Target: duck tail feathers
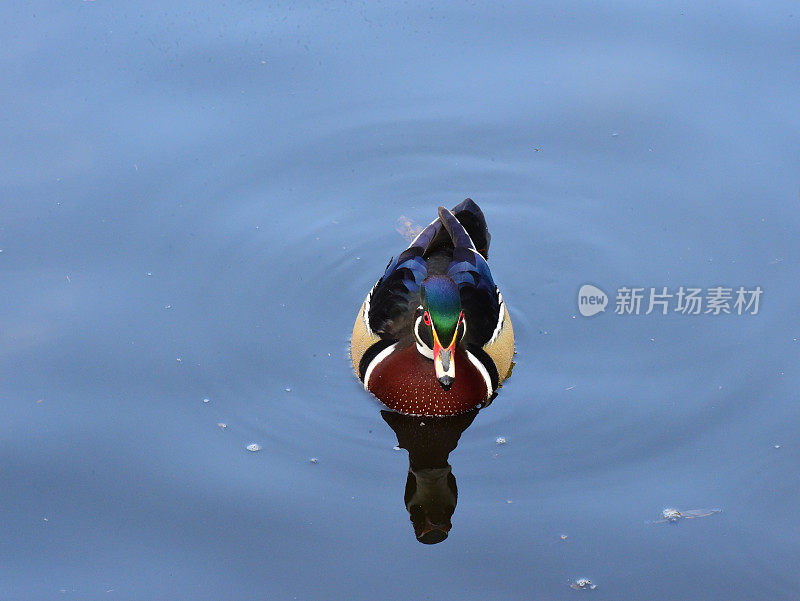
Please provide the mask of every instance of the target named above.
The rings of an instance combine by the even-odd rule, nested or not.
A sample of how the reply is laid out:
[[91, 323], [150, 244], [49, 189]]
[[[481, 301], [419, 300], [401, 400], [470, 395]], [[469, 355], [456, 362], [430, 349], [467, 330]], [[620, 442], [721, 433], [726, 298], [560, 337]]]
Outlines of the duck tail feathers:
[[450, 236], [455, 249], [464, 248], [472, 250], [476, 248], [470, 235], [463, 225], [459, 221], [451, 211], [441, 205], [438, 209], [439, 218]]
[[471, 199], [467, 198], [451, 210], [455, 217], [468, 233], [477, 251], [486, 259], [488, 259], [488, 251], [491, 239], [483, 212], [475, 202]]

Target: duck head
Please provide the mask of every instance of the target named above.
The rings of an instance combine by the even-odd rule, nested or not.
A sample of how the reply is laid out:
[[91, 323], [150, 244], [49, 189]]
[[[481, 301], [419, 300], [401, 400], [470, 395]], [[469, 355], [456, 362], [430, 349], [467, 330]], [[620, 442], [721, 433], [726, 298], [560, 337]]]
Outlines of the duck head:
[[433, 360], [436, 378], [445, 391], [449, 390], [455, 378], [455, 348], [466, 332], [466, 324], [463, 315], [458, 287], [450, 277], [442, 275], [434, 275], [425, 279], [421, 286], [421, 304], [414, 325], [414, 332], [419, 352]]

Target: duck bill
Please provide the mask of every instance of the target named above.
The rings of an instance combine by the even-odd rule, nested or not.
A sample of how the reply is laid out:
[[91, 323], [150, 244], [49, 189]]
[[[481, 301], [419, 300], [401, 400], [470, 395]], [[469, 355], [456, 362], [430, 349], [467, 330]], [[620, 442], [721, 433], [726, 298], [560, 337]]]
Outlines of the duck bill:
[[456, 342], [456, 334], [454, 333], [452, 341], [448, 347], [442, 347], [435, 329], [433, 329], [433, 337], [434, 347], [433, 352], [436, 377], [442, 387], [445, 391], [449, 390], [452, 385], [455, 378], [455, 366], [454, 357]]

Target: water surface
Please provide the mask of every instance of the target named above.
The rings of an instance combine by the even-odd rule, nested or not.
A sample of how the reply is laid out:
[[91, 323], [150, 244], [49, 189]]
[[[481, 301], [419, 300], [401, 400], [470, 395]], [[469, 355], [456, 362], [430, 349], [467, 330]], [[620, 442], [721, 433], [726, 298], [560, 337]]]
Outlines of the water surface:
[[[798, 592], [798, 349], [796, 282], [800, 262], [798, 12], [796, 4], [529, 3], [114, 3], [9, 3], [3, 7], [0, 239], [0, 379], [3, 393], [0, 586], [1, 599], [569, 599], [796, 599]], [[403, 502], [409, 455], [351, 372], [346, 346], [358, 306], [388, 260], [407, 243], [395, 228], [401, 215], [426, 225], [439, 205], [453, 206], [469, 195], [483, 207], [493, 236], [490, 264], [511, 310], [517, 341], [517, 367], [495, 402], [475, 417], [448, 458], [459, 489], [450, 537], [439, 545], [419, 545]], [[612, 310], [588, 319], [578, 314], [577, 291], [588, 282], [613, 295], [619, 287], [762, 287], [759, 315], [615, 315]], [[649, 524], [665, 507], [723, 509], [722, 513], [676, 524]], [[575, 592], [568, 584], [589, 577], [597, 589]]]

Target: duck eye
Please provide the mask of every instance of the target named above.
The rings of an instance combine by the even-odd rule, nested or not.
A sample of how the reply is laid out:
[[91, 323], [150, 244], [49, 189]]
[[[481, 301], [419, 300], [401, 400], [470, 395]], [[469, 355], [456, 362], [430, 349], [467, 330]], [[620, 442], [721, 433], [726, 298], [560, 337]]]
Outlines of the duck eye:
[[431, 326], [431, 320], [428, 312], [426, 310], [423, 314], [423, 320], [426, 326]]

